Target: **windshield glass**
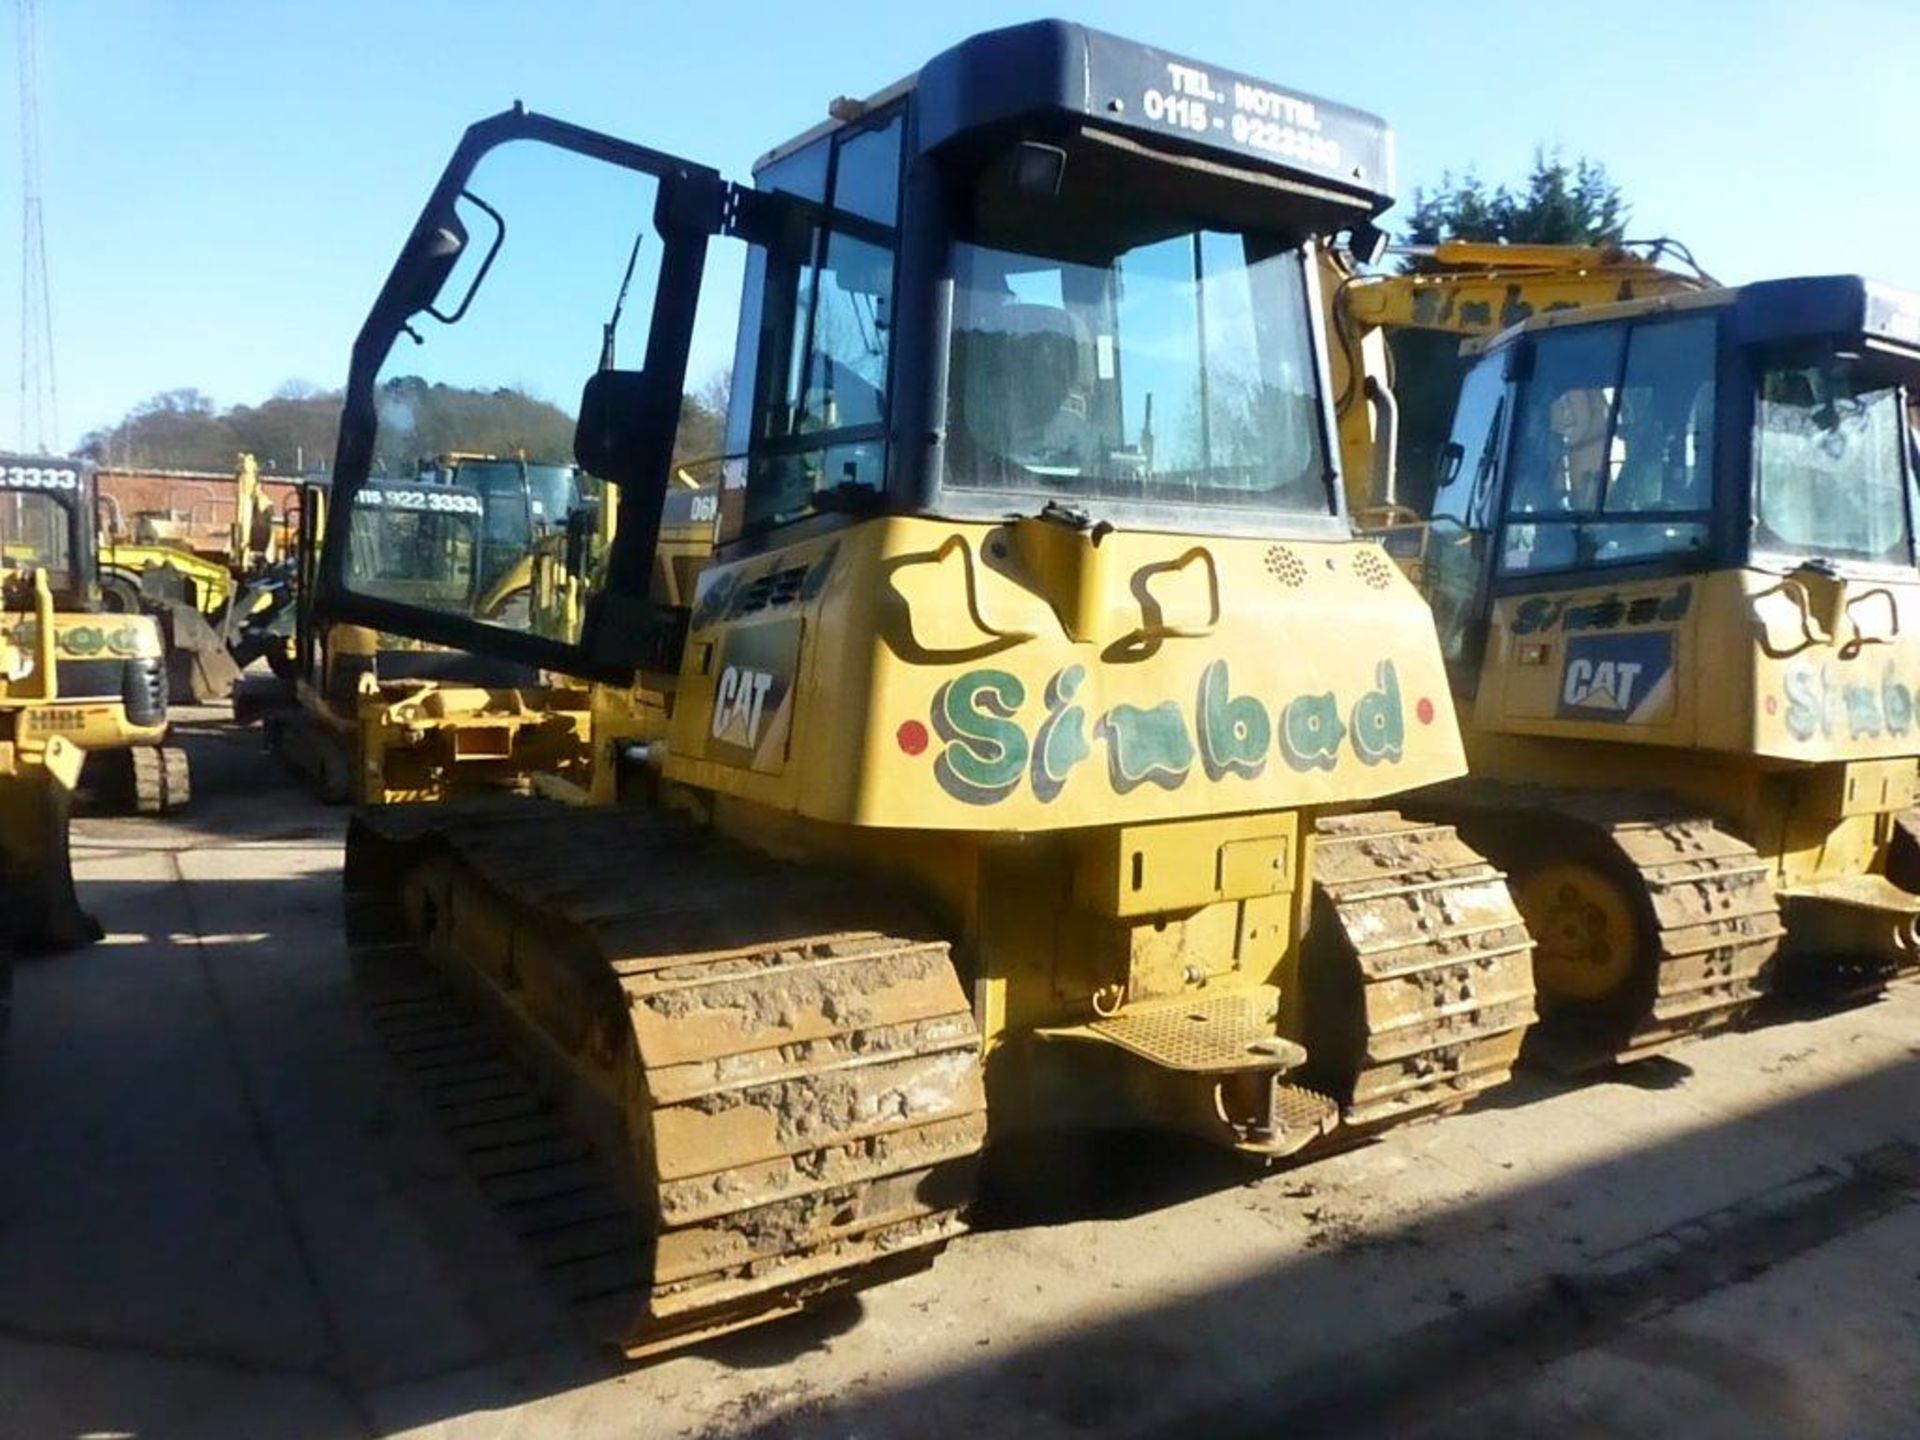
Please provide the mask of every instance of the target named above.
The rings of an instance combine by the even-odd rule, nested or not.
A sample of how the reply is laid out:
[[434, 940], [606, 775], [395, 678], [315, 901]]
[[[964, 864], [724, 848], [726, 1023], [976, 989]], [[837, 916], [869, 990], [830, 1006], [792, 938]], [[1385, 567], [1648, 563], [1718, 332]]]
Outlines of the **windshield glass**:
[[569, 514], [579, 503], [580, 488], [575, 467], [569, 464], [530, 463], [526, 467], [531, 519], [536, 533], [550, 533], [564, 529]]
[[46, 571], [49, 587], [57, 592], [72, 588], [71, 530], [70, 513], [64, 504], [47, 493], [32, 491], [0, 491], [0, 548], [8, 572], [32, 566]]
[[443, 608], [465, 609], [474, 590], [477, 528], [482, 509], [478, 496], [443, 486], [422, 486], [409, 488], [366, 488], [355, 498], [348, 577], [356, 590], [382, 598]]
[[1903, 455], [1906, 440], [1901, 392], [1887, 382], [1863, 378], [1849, 361], [1832, 354], [1768, 366], [1761, 373], [1756, 411], [1755, 466], [1755, 548], [1802, 556], [1906, 565], [1912, 560]]
[[975, 191], [972, 215], [954, 249], [955, 296], [949, 369], [950, 446], [947, 483], [953, 486], [1163, 502], [1247, 505], [1324, 514], [1331, 511], [1302, 251], [1281, 241], [1150, 216], [1151, 198], [1081, 197], [1062, 203], [1017, 192], [1008, 164], [989, 164]]

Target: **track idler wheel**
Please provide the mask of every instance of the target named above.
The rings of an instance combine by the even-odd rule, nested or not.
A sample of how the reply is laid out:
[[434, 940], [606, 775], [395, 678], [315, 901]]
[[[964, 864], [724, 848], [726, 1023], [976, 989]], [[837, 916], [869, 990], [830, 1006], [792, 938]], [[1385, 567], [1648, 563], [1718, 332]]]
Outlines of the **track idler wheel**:
[[1516, 873], [1510, 884], [1535, 940], [1535, 980], [1543, 1013], [1579, 1008], [1594, 1014], [1621, 1011], [1632, 1015], [1645, 1005], [1650, 987], [1653, 947], [1646, 924], [1640, 919], [1632, 890], [1607, 868], [1584, 860], [1556, 860]]

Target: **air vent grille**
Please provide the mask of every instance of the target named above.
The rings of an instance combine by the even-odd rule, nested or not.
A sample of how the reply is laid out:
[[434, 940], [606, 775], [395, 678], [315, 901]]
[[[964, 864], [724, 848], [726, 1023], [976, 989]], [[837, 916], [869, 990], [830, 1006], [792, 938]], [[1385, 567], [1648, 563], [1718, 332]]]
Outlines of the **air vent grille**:
[[1290, 549], [1282, 545], [1275, 544], [1266, 549], [1265, 566], [1269, 573], [1282, 585], [1291, 588], [1304, 584], [1308, 575], [1304, 562]]
[[1363, 548], [1356, 553], [1353, 562], [1353, 568], [1357, 576], [1367, 585], [1377, 590], [1384, 590], [1391, 584], [1393, 565], [1379, 551], [1369, 548]]

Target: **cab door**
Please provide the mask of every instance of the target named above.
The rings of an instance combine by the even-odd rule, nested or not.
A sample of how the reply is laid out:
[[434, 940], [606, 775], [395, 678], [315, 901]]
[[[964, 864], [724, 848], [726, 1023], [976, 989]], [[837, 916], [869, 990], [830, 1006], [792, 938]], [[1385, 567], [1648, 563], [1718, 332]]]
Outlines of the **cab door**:
[[1487, 637], [1489, 571], [1511, 389], [1506, 373], [1507, 353], [1502, 350], [1482, 358], [1465, 377], [1456, 407], [1451, 437], [1443, 448], [1419, 581], [1433, 614], [1453, 690], [1458, 697], [1470, 700], [1476, 690]]
[[[679, 645], [672, 621], [648, 603], [647, 591], [708, 239], [726, 231], [741, 193], [705, 166], [517, 109], [471, 126], [429, 198], [355, 342], [317, 581], [322, 615], [539, 667], [618, 681], [659, 663]], [[366, 520], [355, 527], [356, 500], [369, 478], [412, 476], [423, 458], [458, 452], [519, 456], [528, 464], [580, 464], [620, 494], [617, 533], [576, 644], [512, 621], [475, 615], [471, 603], [423, 596], [377, 579], [378, 567], [352, 565], [351, 546], [374, 532]]]
[[1502, 471], [1492, 528], [1491, 598], [1473, 720], [1478, 729], [1674, 745], [1693, 743], [1701, 698], [1691, 678], [1701, 660], [1697, 639], [1705, 575], [1726, 559], [1717, 548], [1719, 323], [1714, 312], [1684, 311], [1544, 329], [1518, 341]]

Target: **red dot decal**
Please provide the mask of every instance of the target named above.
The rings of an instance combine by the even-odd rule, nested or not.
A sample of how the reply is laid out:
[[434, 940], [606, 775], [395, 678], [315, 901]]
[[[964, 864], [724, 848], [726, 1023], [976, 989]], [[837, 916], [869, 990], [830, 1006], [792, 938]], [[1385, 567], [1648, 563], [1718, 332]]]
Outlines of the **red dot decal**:
[[1421, 724], [1425, 725], [1433, 723], [1435, 713], [1435, 707], [1429, 698], [1423, 697], [1418, 700], [1415, 709], [1416, 717]]
[[928, 730], [920, 721], [909, 720], [902, 723], [897, 730], [897, 741], [903, 752], [910, 756], [917, 756], [924, 752], [929, 742]]
[[1767, 696], [1765, 702], [1765, 706], [1766, 712], [1770, 715], [1777, 713], [1778, 707], [1778, 701], [1776, 697], [1772, 696]]

